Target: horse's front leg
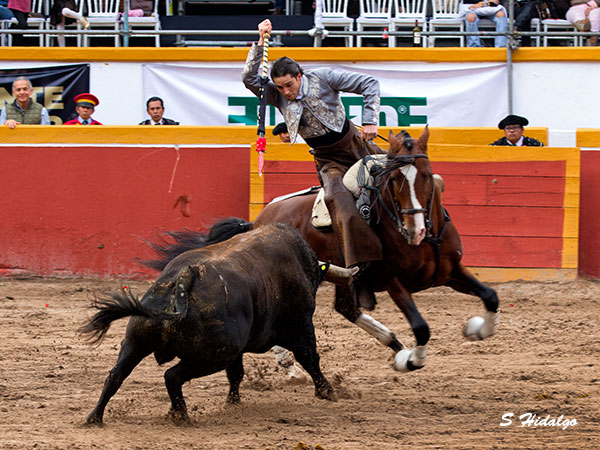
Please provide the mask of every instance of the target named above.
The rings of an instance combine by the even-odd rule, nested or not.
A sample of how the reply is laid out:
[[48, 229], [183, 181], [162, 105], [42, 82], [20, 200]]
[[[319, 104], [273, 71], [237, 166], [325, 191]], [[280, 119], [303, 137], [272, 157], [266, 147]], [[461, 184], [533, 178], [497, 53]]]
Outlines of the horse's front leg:
[[403, 313], [410, 324], [416, 340], [416, 346], [411, 349], [403, 349], [396, 354], [393, 368], [398, 371], [405, 372], [416, 370], [421, 368], [425, 365], [425, 361], [427, 350], [426, 346], [430, 337], [429, 327], [421, 315], [416, 306], [411, 295], [396, 277], [390, 281], [387, 287], [388, 292], [393, 300]]
[[463, 264], [458, 264], [450, 276], [450, 278], [446, 285], [462, 293], [478, 296], [483, 300], [486, 310], [485, 317], [476, 316], [469, 319], [463, 330], [464, 336], [471, 341], [482, 340], [496, 333], [499, 317], [498, 311], [499, 301], [495, 290], [485, 285], [478, 280], [465, 268]]
[[402, 350], [404, 346], [388, 328], [368, 315], [361, 312], [356, 303], [348, 288], [340, 286], [336, 286], [335, 307], [336, 311], [343, 315], [346, 319], [360, 327], [378, 340], [382, 344], [391, 348], [396, 353]]

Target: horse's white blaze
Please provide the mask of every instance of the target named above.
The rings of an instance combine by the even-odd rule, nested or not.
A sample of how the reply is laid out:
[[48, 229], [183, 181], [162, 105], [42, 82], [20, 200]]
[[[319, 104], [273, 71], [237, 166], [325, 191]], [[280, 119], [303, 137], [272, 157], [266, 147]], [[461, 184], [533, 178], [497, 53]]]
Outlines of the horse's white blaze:
[[[414, 245], [419, 245], [425, 236], [425, 218], [423, 212], [412, 215], [413, 226], [411, 226], [409, 221], [408, 230], [410, 236], [410, 240], [409, 244]], [[416, 181], [416, 177], [418, 173], [417, 169], [413, 165], [409, 165], [402, 168], [401, 170], [408, 184], [411, 204], [413, 209], [422, 209], [423, 207], [418, 200], [415, 187]]]
[[495, 334], [499, 319], [499, 314], [491, 311], [487, 311], [484, 318], [477, 316], [470, 318], [464, 328], [463, 333], [466, 338], [471, 341], [483, 340], [484, 339]]
[[386, 327], [371, 317], [365, 314], [361, 313], [359, 317], [355, 320], [355, 324], [370, 334], [374, 337], [381, 343], [387, 346], [393, 342], [394, 338], [392, 332]]

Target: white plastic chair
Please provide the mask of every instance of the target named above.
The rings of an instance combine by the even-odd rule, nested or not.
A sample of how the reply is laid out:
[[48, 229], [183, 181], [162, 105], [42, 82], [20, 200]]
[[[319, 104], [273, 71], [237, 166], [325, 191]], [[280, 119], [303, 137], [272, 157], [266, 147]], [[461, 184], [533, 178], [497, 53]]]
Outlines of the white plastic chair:
[[[31, 5], [31, 13], [27, 20], [27, 28], [29, 29], [43, 31], [46, 26], [46, 18], [49, 13], [49, 5], [48, 0], [32, 0]], [[41, 33], [38, 33], [34, 35], [25, 33], [22, 35], [25, 37], [37, 36], [39, 40], [39, 46], [43, 48], [45, 41], [45, 35]], [[12, 47], [13, 34], [8, 34], [8, 45]]]
[[[552, 29], [559, 31], [577, 31], [574, 25], [570, 22], [566, 20], [562, 19], [545, 19], [541, 21], [544, 33], [547, 33]], [[555, 40], [563, 40], [572, 41], [573, 46], [577, 46], [581, 45], [581, 36], [566, 37], [564, 36], [549, 36], [546, 34], [543, 37], [543, 45], [544, 47], [548, 46], [548, 40], [552, 39]]]
[[[531, 30], [538, 32], [542, 31], [541, 30], [541, 22], [539, 18], [532, 18], [531, 21]], [[531, 41], [534, 42], [536, 47], [540, 47], [540, 41], [541, 43], [540, 35], [537, 35], [532, 37]]]
[[[386, 27], [390, 30], [392, 29], [392, 25], [391, 21], [393, 4], [391, 0], [360, 0], [360, 16], [356, 19], [357, 31], [365, 31], [366, 28], [371, 27], [375, 27], [379, 28]], [[361, 36], [360, 33], [357, 37], [357, 47], [362, 47], [362, 39], [369, 38], [375, 38], [375, 36]], [[392, 47], [393, 37], [388, 34], [388, 46]]]
[[[56, 38], [59, 34], [63, 34], [66, 37], [75, 37], [76, 39], [77, 47], [81, 47], [82, 43], [82, 34], [70, 34], [67, 32], [64, 33], [52, 33], [46, 34], [46, 46], [52, 46], [52, 38]], [[75, 30], [80, 29], [80, 25], [78, 21], [73, 21], [75, 22], [69, 24], [65, 24], [65, 30]], [[84, 4], [84, 0], [75, 0], [76, 6], [77, 11], [82, 14]], [[47, 19], [46, 30], [54, 30], [56, 29], [50, 22], [50, 18]]]
[[[438, 29], [455, 30], [459, 32], [464, 32], [465, 29], [464, 18], [461, 18], [460, 10], [461, 0], [433, 0], [433, 11], [431, 20], [429, 22], [429, 31], [435, 32]], [[449, 38], [455, 39], [457, 38], [453, 36], [429, 36], [429, 46], [434, 48], [436, 39], [447, 39]], [[460, 35], [459, 38], [460, 47], [465, 47], [465, 39], [464, 35]]]
[[11, 35], [7, 33], [4, 33], [3, 30], [10, 28], [11, 24], [16, 23], [17, 23], [16, 19], [12, 18], [13, 19], [8, 19], [0, 20], [0, 46], [9, 46], [11, 42], [10, 39]]
[[[321, 23], [324, 28], [328, 26], [335, 27], [341, 27], [345, 31], [353, 32], [354, 19], [347, 15], [348, 4], [348, 0], [321, 0], [322, 11], [321, 18]], [[348, 48], [353, 46], [353, 36], [347, 36], [345, 39], [345, 44]], [[317, 44], [318, 37], [315, 36], [315, 47]]]
[[[85, 0], [87, 11], [87, 18], [90, 25], [89, 30], [101, 28], [108, 28], [114, 30], [114, 43], [115, 47], [120, 47], [120, 23], [119, 16], [121, 0]], [[90, 37], [107, 37], [107, 35], [97, 34], [85, 34], [83, 37], [83, 46], [88, 47]], [[82, 26], [78, 21], [77, 30], [83, 30]]]
[[[138, 17], [128, 17], [128, 24], [131, 31], [135, 28], [151, 28], [156, 31], [160, 31], [160, 23], [158, 11], [158, 0], [154, 0], [154, 6], [150, 16]], [[160, 47], [160, 35], [156, 34], [155, 35], [137, 34], [136, 37], [146, 37], [151, 36], [155, 38], [155, 47]]]
[[[395, 8], [394, 7], [395, 13], [391, 21], [391, 30], [395, 31], [403, 27], [409, 27], [413, 29], [416, 21], [422, 31], [427, 31], [426, 9], [427, 9], [428, 0], [394, 0]], [[427, 40], [422, 38], [422, 46], [427, 48]], [[396, 37], [392, 37], [392, 46], [396, 47]]]

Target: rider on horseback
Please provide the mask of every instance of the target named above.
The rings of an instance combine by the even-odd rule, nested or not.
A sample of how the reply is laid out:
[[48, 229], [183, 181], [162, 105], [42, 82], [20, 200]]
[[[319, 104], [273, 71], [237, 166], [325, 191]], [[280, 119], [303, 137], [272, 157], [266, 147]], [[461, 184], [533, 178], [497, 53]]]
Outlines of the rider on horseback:
[[[310, 152], [314, 158], [320, 181], [325, 191], [325, 201], [331, 217], [333, 228], [339, 240], [347, 267], [358, 266], [360, 270], [354, 285], [354, 295], [361, 306], [370, 310], [374, 308], [375, 299], [372, 287], [368, 285], [368, 270], [372, 268], [372, 263], [383, 259], [381, 242], [369, 225], [358, 213], [353, 196], [342, 184], [342, 176], [356, 161], [369, 154], [385, 152], [371, 141], [376, 137], [380, 102], [378, 81], [369, 75], [328, 68], [320, 68], [304, 72], [298, 63], [286, 56], [275, 61], [271, 69], [272, 82], [268, 83], [266, 90], [267, 103], [276, 106], [282, 114], [287, 125], [292, 143], [296, 141], [298, 134], [311, 146]], [[261, 83], [260, 67], [262, 60], [264, 36], [271, 33], [272, 27], [270, 20], [266, 19], [258, 25], [260, 37], [249, 52], [243, 74], [243, 81], [246, 87], [258, 96]], [[348, 92], [363, 95], [364, 103], [361, 133], [347, 118], [340, 97], [339, 92]]]

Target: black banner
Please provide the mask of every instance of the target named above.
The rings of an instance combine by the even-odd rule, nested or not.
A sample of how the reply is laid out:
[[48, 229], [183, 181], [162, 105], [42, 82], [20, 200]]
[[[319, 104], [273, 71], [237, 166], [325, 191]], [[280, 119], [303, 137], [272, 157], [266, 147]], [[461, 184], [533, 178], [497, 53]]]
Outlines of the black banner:
[[33, 93], [32, 98], [47, 109], [52, 125], [59, 125], [76, 116], [75, 105], [73, 98], [80, 93], [89, 92], [90, 78], [90, 64], [78, 64], [76, 65], [57, 66], [37, 68], [9, 69], [0, 70], [0, 106], [13, 101], [12, 92], [12, 82], [18, 77], [23, 76], [29, 78], [33, 86]]

